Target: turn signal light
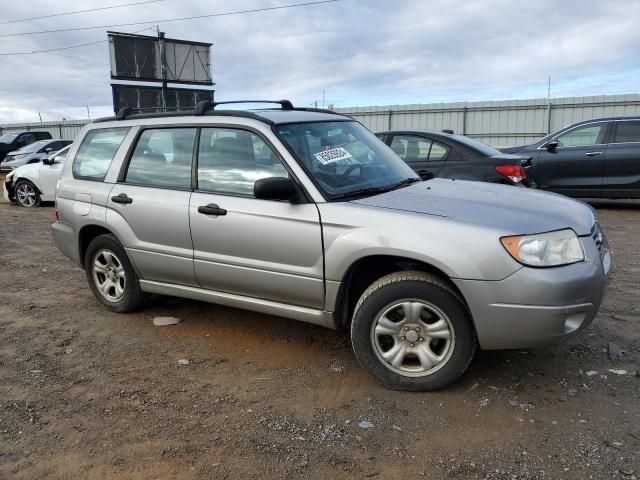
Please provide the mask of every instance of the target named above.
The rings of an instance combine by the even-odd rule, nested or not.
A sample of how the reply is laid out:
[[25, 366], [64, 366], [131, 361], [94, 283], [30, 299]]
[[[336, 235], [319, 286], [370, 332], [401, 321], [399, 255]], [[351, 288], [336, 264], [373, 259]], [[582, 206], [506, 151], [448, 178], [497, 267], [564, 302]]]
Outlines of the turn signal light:
[[504, 176], [508, 178], [515, 183], [520, 182], [526, 178], [526, 172], [524, 168], [520, 165], [499, 165], [495, 167], [497, 172]]

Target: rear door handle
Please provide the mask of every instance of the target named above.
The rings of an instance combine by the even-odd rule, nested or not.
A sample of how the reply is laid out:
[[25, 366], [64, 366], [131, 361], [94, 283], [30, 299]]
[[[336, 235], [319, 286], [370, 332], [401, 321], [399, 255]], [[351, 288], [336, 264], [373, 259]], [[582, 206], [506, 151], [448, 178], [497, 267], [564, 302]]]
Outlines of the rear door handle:
[[126, 193], [122, 193], [116, 196], [112, 196], [111, 199], [114, 203], [126, 204], [130, 204], [134, 201], [133, 200], [132, 198], [128, 197]]
[[589, 152], [585, 153], [585, 155], [590, 157], [597, 156], [602, 154], [603, 153], [599, 151], [595, 151], [593, 152]]
[[213, 215], [220, 216], [225, 215], [227, 214], [227, 210], [220, 208], [218, 205], [214, 204], [209, 204], [207, 205], [198, 207], [198, 212], [207, 215]]

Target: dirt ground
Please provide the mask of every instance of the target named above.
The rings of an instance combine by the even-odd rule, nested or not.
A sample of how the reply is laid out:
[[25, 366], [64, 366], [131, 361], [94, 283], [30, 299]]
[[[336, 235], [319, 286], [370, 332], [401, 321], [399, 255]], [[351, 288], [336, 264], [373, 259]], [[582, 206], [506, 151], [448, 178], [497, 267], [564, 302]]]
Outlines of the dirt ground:
[[[640, 477], [640, 212], [640, 206], [600, 205], [600, 217], [615, 253], [615, 269], [607, 297], [594, 324], [583, 335], [567, 343], [530, 351], [480, 352], [463, 378], [447, 390], [429, 394], [393, 392], [378, 385], [357, 365], [345, 335], [289, 320], [192, 301], [157, 296], [146, 310], [126, 315], [109, 313], [92, 297], [82, 270], [63, 257], [54, 246], [49, 229], [54, 213], [52, 206], [29, 210], [0, 202], [0, 479], [228, 479], [273, 478], [627, 479]], [[176, 316], [183, 322], [175, 326], [155, 327], [151, 320], [157, 316]]]

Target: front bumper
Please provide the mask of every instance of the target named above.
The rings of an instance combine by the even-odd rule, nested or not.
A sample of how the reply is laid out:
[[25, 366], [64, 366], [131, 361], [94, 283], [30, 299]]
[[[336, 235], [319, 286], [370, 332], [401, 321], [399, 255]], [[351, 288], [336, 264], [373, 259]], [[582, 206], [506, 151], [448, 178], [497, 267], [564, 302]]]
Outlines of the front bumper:
[[551, 268], [534, 268], [524, 267], [502, 281], [453, 280], [466, 300], [473, 318], [481, 349], [491, 349], [529, 348], [555, 342], [576, 334], [586, 328], [596, 315], [604, 295], [612, 264], [611, 255], [605, 240], [601, 253], [592, 237], [580, 237], [585, 253], [585, 261], [567, 266]]
[[9, 202], [13, 202], [15, 199], [15, 186], [12, 181], [5, 181], [3, 184], [3, 195], [5, 200]]

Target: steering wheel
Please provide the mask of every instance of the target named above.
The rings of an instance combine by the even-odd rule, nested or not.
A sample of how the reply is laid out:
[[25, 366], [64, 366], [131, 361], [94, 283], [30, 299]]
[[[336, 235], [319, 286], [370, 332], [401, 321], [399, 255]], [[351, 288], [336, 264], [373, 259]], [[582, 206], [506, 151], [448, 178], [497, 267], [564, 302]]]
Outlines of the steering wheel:
[[341, 176], [338, 187], [341, 187], [345, 185], [351, 174], [355, 169], [359, 169], [362, 170], [362, 165], [360, 164], [356, 164], [348, 167], [345, 171]]

